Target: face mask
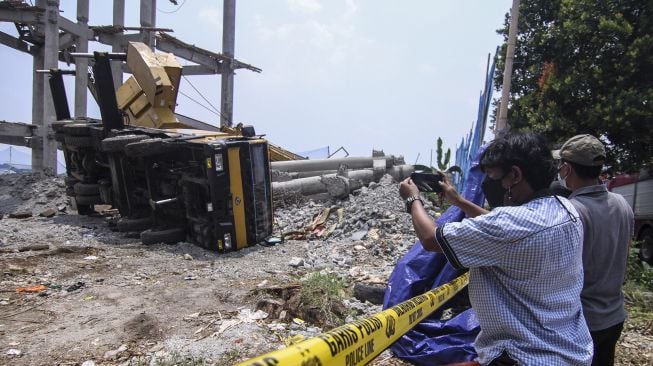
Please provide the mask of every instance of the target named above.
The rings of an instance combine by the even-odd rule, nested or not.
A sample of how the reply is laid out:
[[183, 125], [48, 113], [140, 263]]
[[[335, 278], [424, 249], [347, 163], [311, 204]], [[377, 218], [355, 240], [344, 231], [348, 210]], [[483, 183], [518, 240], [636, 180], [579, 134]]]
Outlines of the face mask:
[[557, 178], [558, 181], [563, 188], [568, 189], [568, 187], [566, 183], [566, 177], [564, 178], [560, 175], [560, 171], [562, 167], [558, 169]]
[[508, 190], [502, 186], [501, 182], [505, 175], [501, 178], [497, 179], [492, 179], [487, 176], [484, 180], [481, 185], [482, 191], [490, 206], [493, 208], [499, 207], [504, 205], [504, 199], [506, 194]]

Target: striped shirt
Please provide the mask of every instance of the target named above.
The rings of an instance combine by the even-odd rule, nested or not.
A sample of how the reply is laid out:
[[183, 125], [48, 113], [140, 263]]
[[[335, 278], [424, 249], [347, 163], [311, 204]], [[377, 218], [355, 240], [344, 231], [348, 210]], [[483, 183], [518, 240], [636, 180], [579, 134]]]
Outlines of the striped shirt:
[[593, 345], [583, 314], [580, 297], [583, 281], [582, 253], [583, 229], [576, 210], [569, 201], [561, 197], [545, 196], [516, 207], [500, 207], [485, 215], [455, 223], [449, 223], [436, 229], [436, 238], [446, 256], [455, 268], [470, 268], [469, 297], [482, 329], [475, 342], [479, 362], [485, 365], [505, 352], [520, 365], [591, 365]]

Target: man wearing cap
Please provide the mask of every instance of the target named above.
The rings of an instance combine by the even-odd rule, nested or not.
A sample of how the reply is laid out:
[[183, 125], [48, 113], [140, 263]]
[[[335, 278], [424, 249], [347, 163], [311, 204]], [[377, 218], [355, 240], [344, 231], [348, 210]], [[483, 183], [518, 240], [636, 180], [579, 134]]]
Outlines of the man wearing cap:
[[559, 151], [560, 157], [560, 164], [558, 168], [558, 181], [572, 191], [569, 198], [577, 210], [584, 228], [583, 254], [584, 282], [581, 297], [584, 315], [594, 343], [594, 355], [592, 365], [613, 365], [616, 344], [620, 336], [626, 316], [622, 286], [625, 277], [629, 245], [633, 233], [634, 218], [633, 211], [622, 196], [608, 191], [599, 179], [606, 155], [604, 146], [596, 137], [586, 134], [575, 136], [566, 141]]

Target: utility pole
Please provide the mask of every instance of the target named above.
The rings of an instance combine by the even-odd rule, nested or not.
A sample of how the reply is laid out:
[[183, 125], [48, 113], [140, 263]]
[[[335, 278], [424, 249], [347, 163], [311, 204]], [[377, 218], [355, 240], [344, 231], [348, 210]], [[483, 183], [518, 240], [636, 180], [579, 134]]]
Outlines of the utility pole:
[[41, 29], [44, 35], [44, 43], [36, 49], [37, 51], [34, 55], [33, 93], [32, 124], [39, 126], [38, 135], [32, 146], [32, 170], [48, 175], [56, 175], [57, 168], [56, 151], [56, 143], [51, 135], [51, 123], [56, 120], [54, 105], [50, 88], [46, 86], [47, 74], [38, 74], [34, 71], [41, 69], [52, 69], [58, 67], [59, 36], [58, 28], [59, 6], [59, 0], [37, 0], [36, 5], [44, 10], [44, 21]]
[[[75, 60], [75, 65], [76, 71], [75, 82], [74, 117], [83, 117], [87, 116], [87, 101], [88, 79], [88, 58], [80, 58]], [[79, 36], [76, 52], [84, 53], [88, 52], [88, 37], [87, 33], [88, 29], [89, 11], [89, 0], [77, 0], [77, 18], [79, 26], [83, 30]]]
[[235, 11], [236, 5], [235, 0], [224, 0], [223, 4], [223, 32], [222, 51], [223, 55], [231, 59], [224, 63], [225, 68], [221, 74], [221, 109], [220, 125], [223, 126], [231, 127], [233, 123], [233, 103], [234, 81], [234, 67], [233, 63], [235, 48]]
[[510, 18], [509, 32], [503, 77], [502, 93], [499, 112], [499, 116], [495, 128], [495, 136], [502, 131], [509, 128], [509, 124], [507, 122], [508, 103], [510, 95], [511, 80], [516, 42], [518, 24], [520, 0], [513, 0]]

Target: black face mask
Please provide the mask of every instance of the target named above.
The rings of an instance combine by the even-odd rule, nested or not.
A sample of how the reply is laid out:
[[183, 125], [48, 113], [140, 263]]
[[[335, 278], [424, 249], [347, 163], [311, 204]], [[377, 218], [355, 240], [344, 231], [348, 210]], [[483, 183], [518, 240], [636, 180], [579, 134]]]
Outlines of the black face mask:
[[491, 207], [494, 208], [504, 206], [504, 198], [508, 190], [502, 186], [501, 181], [507, 174], [501, 178], [497, 179], [493, 179], [487, 176], [486, 176], [481, 185], [482, 191], [484, 194], [486, 199]]

